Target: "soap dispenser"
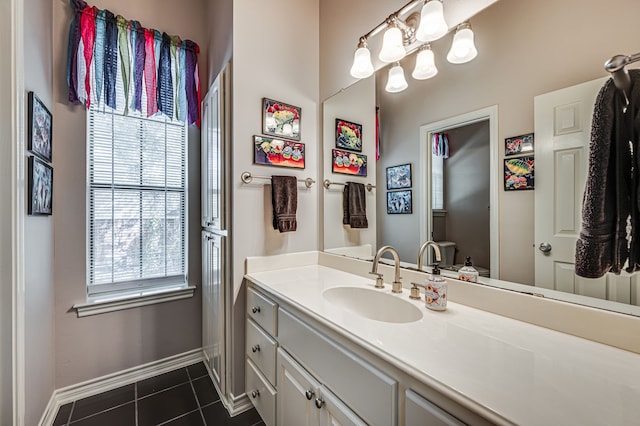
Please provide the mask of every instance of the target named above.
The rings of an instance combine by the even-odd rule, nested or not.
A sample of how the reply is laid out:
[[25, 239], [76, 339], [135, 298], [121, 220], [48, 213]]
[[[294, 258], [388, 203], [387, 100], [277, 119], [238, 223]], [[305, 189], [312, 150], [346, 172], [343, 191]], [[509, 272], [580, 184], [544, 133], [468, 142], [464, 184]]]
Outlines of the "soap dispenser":
[[458, 272], [458, 279], [469, 282], [477, 282], [479, 274], [477, 270], [473, 267], [470, 256], [467, 256], [464, 265]]
[[425, 299], [426, 307], [433, 310], [442, 311], [446, 309], [447, 301], [447, 282], [440, 274], [440, 270], [437, 262], [433, 266], [431, 275], [427, 278], [425, 288]]

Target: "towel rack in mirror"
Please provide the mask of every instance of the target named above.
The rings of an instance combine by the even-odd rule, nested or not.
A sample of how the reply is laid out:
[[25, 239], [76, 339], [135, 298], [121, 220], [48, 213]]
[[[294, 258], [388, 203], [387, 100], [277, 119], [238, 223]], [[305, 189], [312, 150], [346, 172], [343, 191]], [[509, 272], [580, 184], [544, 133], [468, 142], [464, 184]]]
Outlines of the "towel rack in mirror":
[[[245, 171], [241, 175], [241, 179], [244, 183], [248, 184], [248, 183], [252, 182], [253, 179], [256, 179], [271, 180], [271, 177], [267, 176], [255, 176], [250, 173]], [[311, 188], [311, 186], [316, 182], [311, 178], [307, 178], [305, 179], [297, 179], [298, 182], [303, 182], [307, 188]]]
[[[331, 182], [330, 180], [326, 179], [323, 183], [324, 188], [328, 190], [331, 185], [338, 185], [345, 186], [346, 184], [347, 183], [337, 182]], [[367, 191], [371, 192], [373, 188], [376, 188], [376, 186], [369, 183], [365, 184], [365, 189], [366, 187]]]

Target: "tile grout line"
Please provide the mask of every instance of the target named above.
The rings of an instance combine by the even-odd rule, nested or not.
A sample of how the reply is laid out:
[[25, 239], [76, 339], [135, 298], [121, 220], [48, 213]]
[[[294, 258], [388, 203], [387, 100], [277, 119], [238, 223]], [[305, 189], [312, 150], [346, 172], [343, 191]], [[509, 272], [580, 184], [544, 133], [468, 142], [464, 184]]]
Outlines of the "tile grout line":
[[134, 382], [134, 411], [135, 421], [135, 425], [138, 426], [139, 421], [138, 416], [139, 418], [138, 411], [138, 382]]
[[187, 367], [187, 374], [190, 380], [189, 381], [193, 393], [197, 403], [198, 409], [199, 412], [204, 425], [206, 426], [207, 424], [206, 420], [202, 411], [202, 407], [199, 399], [196, 392], [195, 393], [195, 388], [193, 384], [193, 380], [191, 379], [191, 375]]

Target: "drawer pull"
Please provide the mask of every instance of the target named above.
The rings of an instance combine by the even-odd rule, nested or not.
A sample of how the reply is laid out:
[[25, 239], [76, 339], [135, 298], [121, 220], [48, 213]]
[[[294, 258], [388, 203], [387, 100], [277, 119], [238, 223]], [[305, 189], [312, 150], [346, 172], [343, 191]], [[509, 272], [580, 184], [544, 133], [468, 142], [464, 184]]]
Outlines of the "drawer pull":
[[321, 397], [315, 399], [315, 404], [318, 409], [321, 409], [322, 407], [325, 403], [324, 399]]
[[254, 399], [258, 397], [259, 395], [260, 397], [260, 393], [258, 389], [257, 389], [253, 391], [252, 391], [251, 395]]
[[252, 309], [252, 313], [259, 313], [261, 310], [259, 306], [254, 306]]
[[255, 345], [252, 347], [252, 351], [253, 353], [261, 351], [260, 350], [260, 345]]
[[307, 400], [312, 400], [312, 399], [315, 394], [316, 393], [312, 390], [307, 390], [305, 393]]

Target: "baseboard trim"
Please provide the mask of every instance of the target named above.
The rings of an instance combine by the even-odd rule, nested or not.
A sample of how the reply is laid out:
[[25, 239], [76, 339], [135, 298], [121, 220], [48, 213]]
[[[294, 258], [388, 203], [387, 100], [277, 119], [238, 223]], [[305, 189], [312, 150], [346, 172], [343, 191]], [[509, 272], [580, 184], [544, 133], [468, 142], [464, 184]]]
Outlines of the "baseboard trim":
[[[231, 392], [228, 398], [221, 390], [219, 384], [213, 379], [213, 383], [223, 405], [226, 409], [231, 417], [238, 415], [254, 407], [246, 392], [236, 397]], [[208, 364], [205, 361], [205, 365], [211, 377], [216, 377], [212, 373]], [[203, 360], [205, 356], [203, 350]]]
[[53, 424], [59, 408], [66, 403], [104, 392], [180, 368], [203, 360], [203, 352], [201, 347], [190, 351], [121, 371], [55, 390], [44, 412], [39, 424], [41, 426], [49, 426]]

